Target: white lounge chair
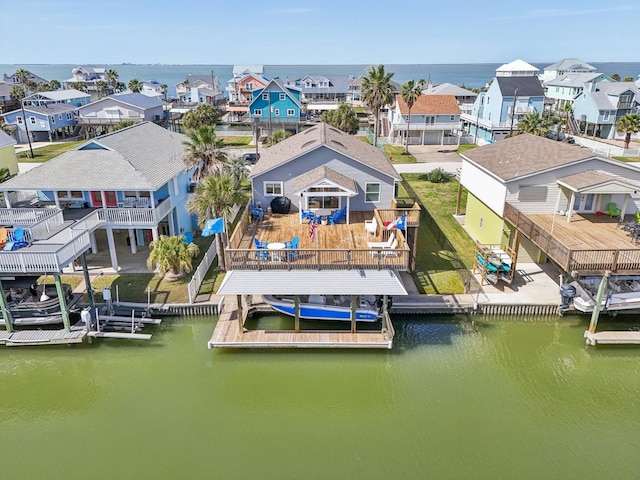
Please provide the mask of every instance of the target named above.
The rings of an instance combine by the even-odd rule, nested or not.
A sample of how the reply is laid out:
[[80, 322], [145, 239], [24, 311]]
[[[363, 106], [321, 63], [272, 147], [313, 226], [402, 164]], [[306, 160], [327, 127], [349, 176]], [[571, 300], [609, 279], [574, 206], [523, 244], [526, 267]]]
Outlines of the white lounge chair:
[[394, 238], [390, 246], [385, 246], [376, 248], [371, 250], [370, 252], [372, 256], [382, 255], [383, 256], [398, 256], [396, 249], [398, 245], [398, 241]]
[[368, 235], [373, 235], [375, 236], [377, 232], [377, 221], [375, 215], [372, 220], [365, 220], [365, 228]]
[[391, 248], [391, 246], [395, 239], [395, 232], [391, 232], [391, 233], [387, 241], [381, 242], [367, 242], [368, 247], [372, 249]]

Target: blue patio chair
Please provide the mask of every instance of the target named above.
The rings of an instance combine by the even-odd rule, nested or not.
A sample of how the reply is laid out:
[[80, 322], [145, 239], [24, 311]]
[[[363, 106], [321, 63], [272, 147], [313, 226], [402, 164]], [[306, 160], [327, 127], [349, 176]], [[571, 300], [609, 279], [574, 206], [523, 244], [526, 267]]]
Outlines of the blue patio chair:
[[304, 219], [309, 219], [308, 224], [310, 224], [316, 221], [316, 216], [314, 212], [310, 210], [305, 210], [303, 209], [301, 214], [301, 218]]
[[20, 227], [16, 227], [12, 232], [11, 241], [7, 241], [2, 250], [11, 251], [16, 250], [30, 245], [25, 236], [25, 232], [24, 228]]
[[299, 245], [299, 237], [295, 236], [291, 241], [285, 242], [286, 248], [288, 250], [293, 250], [291, 251], [287, 251], [287, 259], [290, 260], [294, 260], [294, 259], [299, 257], [298, 247]]
[[335, 225], [341, 221], [341, 220], [346, 222], [346, 206], [339, 210], [338, 210], [332, 215], [328, 217], [329, 221], [331, 225]]
[[258, 239], [254, 237], [254, 243], [256, 247], [257, 250], [255, 255], [255, 259], [258, 260], [265, 260], [265, 261], [269, 259], [269, 254], [267, 248], [268, 242], [262, 242], [258, 240]]
[[252, 205], [250, 205], [250, 211], [251, 219], [254, 220], [263, 220], [264, 218], [264, 212], [261, 207], [257, 207]]
[[193, 237], [192, 233], [187, 231], [183, 235], [183, 242], [187, 244], [189, 244], [193, 242]]

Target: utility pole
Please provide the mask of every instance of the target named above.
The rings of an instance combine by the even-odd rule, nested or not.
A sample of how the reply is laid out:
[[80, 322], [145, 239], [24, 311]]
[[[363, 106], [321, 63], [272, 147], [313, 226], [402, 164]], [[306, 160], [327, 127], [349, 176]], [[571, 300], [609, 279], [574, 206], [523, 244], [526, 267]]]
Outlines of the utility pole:
[[22, 113], [23, 120], [26, 134], [29, 146], [31, 158], [33, 159], [34, 157], [31, 140], [30, 137], [30, 133], [28, 129], [26, 116], [24, 108], [24, 98], [20, 100]]
[[513, 126], [515, 114], [518, 91], [517, 87], [514, 92], [514, 99], [512, 109], [511, 122], [510, 129], [510, 133], [509, 135], [511, 136], [513, 132]]

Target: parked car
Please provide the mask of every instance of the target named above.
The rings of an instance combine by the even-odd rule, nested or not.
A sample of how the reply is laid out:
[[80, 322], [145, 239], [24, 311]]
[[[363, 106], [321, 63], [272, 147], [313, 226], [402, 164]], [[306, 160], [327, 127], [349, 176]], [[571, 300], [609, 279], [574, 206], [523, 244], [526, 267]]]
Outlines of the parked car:
[[260, 154], [252, 153], [247, 153], [242, 156], [244, 163], [247, 164], [255, 164], [260, 157]]

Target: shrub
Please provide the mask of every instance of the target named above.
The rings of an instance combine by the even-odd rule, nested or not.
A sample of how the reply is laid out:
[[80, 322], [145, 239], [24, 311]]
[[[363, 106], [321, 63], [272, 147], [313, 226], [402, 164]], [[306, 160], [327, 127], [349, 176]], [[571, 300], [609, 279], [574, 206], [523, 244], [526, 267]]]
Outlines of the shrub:
[[451, 178], [448, 173], [441, 168], [437, 168], [426, 174], [426, 179], [433, 183], [445, 183], [449, 182]]

